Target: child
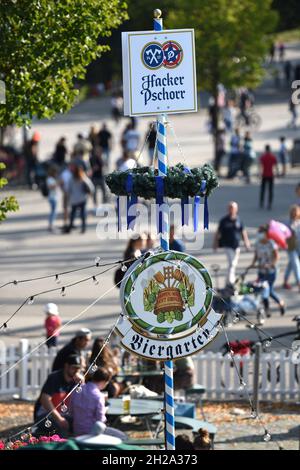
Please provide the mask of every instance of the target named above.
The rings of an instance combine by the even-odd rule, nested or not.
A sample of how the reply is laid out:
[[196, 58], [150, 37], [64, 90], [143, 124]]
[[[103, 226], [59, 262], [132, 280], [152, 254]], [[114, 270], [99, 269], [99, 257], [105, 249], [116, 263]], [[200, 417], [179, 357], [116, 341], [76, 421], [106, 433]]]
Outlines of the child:
[[46, 321], [45, 319], [45, 324], [47, 343], [48, 348], [57, 346], [57, 339], [59, 335], [59, 331], [58, 330], [62, 324], [57, 305], [53, 303], [49, 303], [44, 306], [44, 311], [47, 316]]

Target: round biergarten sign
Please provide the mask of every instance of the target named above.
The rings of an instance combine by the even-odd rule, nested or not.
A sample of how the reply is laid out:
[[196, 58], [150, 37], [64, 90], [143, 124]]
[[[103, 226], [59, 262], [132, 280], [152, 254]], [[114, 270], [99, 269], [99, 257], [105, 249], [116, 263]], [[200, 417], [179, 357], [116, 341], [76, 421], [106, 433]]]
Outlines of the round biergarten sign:
[[196, 258], [186, 254], [173, 251], [168, 251], [155, 254], [143, 261], [137, 260], [126, 273], [121, 286], [121, 298], [123, 318], [118, 330], [123, 337], [122, 342], [123, 346], [135, 353], [154, 360], [162, 360], [173, 359], [195, 353], [210, 342], [218, 332], [217, 325], [222, 316], [211, 310], [211, 305], [213, 296], [211, 278], [205, 266]]

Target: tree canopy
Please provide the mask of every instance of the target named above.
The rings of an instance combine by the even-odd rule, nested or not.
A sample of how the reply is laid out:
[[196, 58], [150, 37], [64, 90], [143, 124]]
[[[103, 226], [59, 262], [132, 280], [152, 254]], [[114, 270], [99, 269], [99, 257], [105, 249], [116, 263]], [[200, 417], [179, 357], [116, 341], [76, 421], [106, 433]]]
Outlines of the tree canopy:
[[275, 29], [278, 14], [271, 9], [272, 0], [213, 0], [174, 0], [174, 7], [168, 12], [166, 28], [176, 28], [193, 27], [195, 32], [198, 85], [202, 88], [214, 93], [218, 84], [222, 83], [226, 88], [235, 88], [241, 86], [254, 87], [258, 85], [263, 76], [262, 62], [270, 46], [270, 41], [266, 35]]
[[[9, 212], [15, 212], [19, 209], [19, 205], [17, 201], [14, 196], [8, 196], [1, 199], [0, 200], [0, 223], [6, 219], [8, 211]], [[0, 176], [0, 189], [1, 189], [8, 184], [8, 183], [7, 179]], [[0, 172], [5, 169], [5, 165], [4, 164], [0, 162]]]
[[111, 33], [111, 29], [118, 27], [127, 16], [125, 3], [121, 0], [2, 0], [0, 4], [0, 78], [4, 81], [6, 88], [6, 104], [0, 104], [0, 126], [13, 124], [21, 125], [31, 120], [35, 116], [39, 118], [51, 118], [54, 114], [65, 112], [70, 109], [77, 94], [74, 84], [74, 79], [84, 79], [87, 65], [108, 49], [108, 45], [98, 45], [98, 37], [108, 37]]

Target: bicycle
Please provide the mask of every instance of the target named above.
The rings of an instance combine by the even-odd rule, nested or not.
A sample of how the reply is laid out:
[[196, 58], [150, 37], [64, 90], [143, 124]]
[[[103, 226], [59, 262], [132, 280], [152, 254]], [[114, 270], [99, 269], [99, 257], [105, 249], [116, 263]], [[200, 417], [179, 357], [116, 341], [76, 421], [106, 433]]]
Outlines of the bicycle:
[[260, 128], [262, 123], [262, 120], [258, 113], [252, 108], [248, 108], [245, 112], [241, 112], [236, 116], [235, 123], [235, 127], [237, 128], [241, 128], [248, 127], [253, 129], [256, 130]]

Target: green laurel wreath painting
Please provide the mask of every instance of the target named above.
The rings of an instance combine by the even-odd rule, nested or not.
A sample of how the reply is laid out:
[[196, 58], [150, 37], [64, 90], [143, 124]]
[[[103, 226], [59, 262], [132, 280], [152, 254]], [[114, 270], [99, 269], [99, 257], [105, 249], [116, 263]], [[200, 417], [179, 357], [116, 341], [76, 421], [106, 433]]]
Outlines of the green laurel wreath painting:
[[[142, 263], [137, 263], [124, 279], [124, 284], [122, 287], [123, 310], [133, 324], [140, 328], [156, 334], [175, 334], [186, 331], [198, 323], [209, 311], [212, 301], [212, 284], [210, 276], [207, 270], [203, 264], [195, 258], [187, 254], [171, 251], [167, 251], [152, 256]], [[152, 267], [151, 274], [147, 279], [143, 280], [143, 285], [138, 294], [141, 298], [138, 299], [137, 305], [142, 305], [145, 312], [149, 312], [149, 321], [143, 320], [135, 309], [132, 304], [132, 294], [136, 295], [134, 286], [138, 278], [148, 267]], [[200, 308], [193, 314], [191, 309], [195, 306], [195, 299], [197, 292], [195, 292], [195, 283], [196, 277], [200, 277], [205, 287], [205, 293], [201, 308]], [[182, 265], [187, 265], [191, 267], [194, 274], [189, 275], [181, 269]], [[178, 324], [184, 320], [184, 313], [187, 309], [193, 317], [188, 321]], [[155, 269], [155, 265], [163, 261], [167, 261], [164, 265], [159, 268]], [[167, 323], [167, 326], [157, 326], [157, 323]], [[151, 324], [151, 318], [155, 319], [156, 325]], [[172, 325], [174, 321], [177, 321], [177, 326]]]

